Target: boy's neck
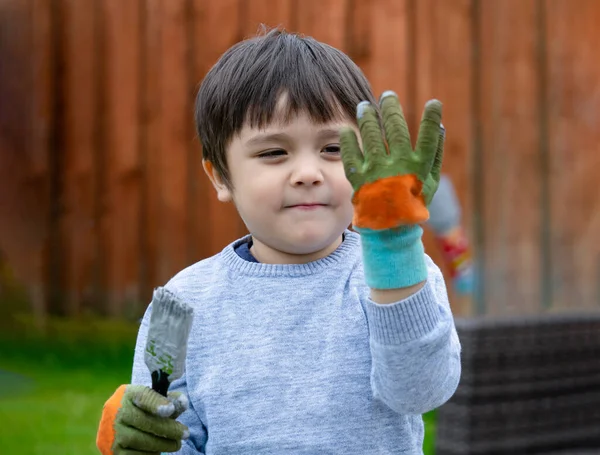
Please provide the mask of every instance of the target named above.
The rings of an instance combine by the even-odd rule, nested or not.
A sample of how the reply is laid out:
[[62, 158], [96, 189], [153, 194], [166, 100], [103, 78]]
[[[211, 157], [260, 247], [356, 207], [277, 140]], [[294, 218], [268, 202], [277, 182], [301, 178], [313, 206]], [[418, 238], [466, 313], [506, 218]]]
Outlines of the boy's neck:
[[308, 254], [293, 254], [280, 251], [273, 248], [261, 242], [252, 236], [252, 245], [250, 249], [250, 253], [258, 262], [266, 264], [303, 264], [319, 260], [327, 256], [335, 251], [343, 241], [343, 234], [331, 244], [325, 248]]

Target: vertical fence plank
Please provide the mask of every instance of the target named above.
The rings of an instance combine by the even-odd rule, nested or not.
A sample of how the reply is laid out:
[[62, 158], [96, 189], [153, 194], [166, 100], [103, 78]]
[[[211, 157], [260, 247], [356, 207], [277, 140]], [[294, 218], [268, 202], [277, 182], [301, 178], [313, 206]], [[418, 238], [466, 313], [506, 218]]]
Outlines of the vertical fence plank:
[[19, 284], [26, 284], [33, 311], [39, 324], [44, 322], [48, 301], [46, 272], [48, 228], [50, 204], [49, 150], [53, 107], [52, 86], [53, 16], [48, 4], [40, 4], [35, 0], [13, 0], [0, 3], [0, 97], [2, 101], [0, 107], [0, 268], [10, 274], [0, 276], [0, 297], [13, 298], [12, 292], [5, 294], [6, 289], [20, 288]]
[[345, 24], [346, 32], [345, 36], [346, 42], [344, 50], [363, 71], [366, 75], [370, 74], [368, 70], [368, 65], [371, 55], [371, 44], [372, 38], [371, 34], [372, 10], [370, 3], [359, 0], [347, 0]]
[[[443, 172], [451, 178], [461, 205], [463, 216], [462, 223], [469, 237], [472, 237], [470, 229], [472, 208], [469, 196], [472, 190], [471, 180], [473, 159], [471, 114], [473, 77], [471, 61], [472, 57], [471, 34], [471, 0], [419, 0], [416, 4], [416, 26], [414, 40], [415, 52], [412, 70], [413, 87], [415, 103], [411, 129], [416, 134], [422, 110], [427, 100], [434, 98], [441, 100], [443, 104], [443, 122], [447, 132], [445, 146]], [[448, 286], [455, 314], [468, 315], [472, 311], [470, 298], [459, 299]], [[443, 260], [431, 232], [427, 231], [425, 235], [426, 250], [444, 270]]]
[[162, 16], [162, 0], [148, 0], [143, 2], [142, 19], [141, 68], [140, 80], [141, 88], [141, 106], [140, 159], [142, 164], [143, 176], [141, 191], [142, 204], [141, 235], [141, 298], [143, 302], [149, 302], [152, 296], [152, 288], [162, 284], [167, 273], [163, 271], [159, 279], [159, 264], [163, 257], [159, 253], [160, 236], [163, 235], [161, 203], [162, 184], [161, 175], [161, 155], [163, 151], [161, 141], [161, 123], [164, 114], [161, 101], [161, 62]]
[[536, 44], [536, 9], [534, 0], [509, 0], [501, 2], [480, 2], [485, 23], [480, 26], [483, 34], [482, 57], [482, 91], [479, 95], [483, 101], [482, 111], [484, 160], [484, 188], [474, 188], [473, 191], [483, 191], [485, 232], [484, 247], [486, 251], [485, 278], [487, 313], [492, 314], [521, 314], [534, 313], [539, 310], [540, 290], [540, 235], [541, 229], [540, 178], [539, 121], [537, 85], [538, 81]]
[[49, 167], [49, 141], [53, 101], [52, 80], [52, 59], [51, 50], [53, 46], [52, 31], [52, 20], [50, 6], [45, 0], [31, 0], [31, 37], [32, 41], [31, 54], [31, 117], [29, 121], [31, 134], [30, 139], [30, 147], [32, 184], [36, 195], [41, 204], [39, 211], [30, 213], [38, 220], [39, 238], [32, 244], [32, 265], [29, 286], [33, 311], [38, 323], [43, 323], [47, 315], [47, 286], [45, 282], [47, 259], [47, 231], [49, 203], [48, 173]]
[[51, 50], [52, 68], [52, 118], [51, 129], [52, 133], [49, 137], [49, 173], [49, 206], [48, 229], [47, 276], [48, 308], [52, 314], [64, 316], [66, 312], [64, 295], [66, 291], [65, 286], [64, 215], [64, 197], [65, 193], [64, 170], [64, 141], [65, 137], [64, 116], [64, 101], [65, 97], [63, 79], [65, 62], [64, 43], [64, 14], [60, 2], [50, 2], [50, 11], [52, 23], [52, 41], [53, 45]]
[[160, 282], [164, 282], [177, 272], [189, 265], [187, 250], [189, 245], [186, 225], [188, 213], [187, 194], [187, 162], [188, 156], [187, 151], [194, 139], [189, 126], [192, 121], [192, 108], [188, 84], [188, 45], [186, 0], [170, 0], [161, 2], [162, 12], [162, 27], [159, 51], [161, 80], [160, 93], [160, 101], [163, 112], [160, 128], [161, 134], [160, 142], [161, 148], [157, 178], [160, 179], [160, 191], [161, 203], [158, 262], [159, 266], [158, 278]]
[[105, 15], [105, 47], [107, 56], [106, 73], [106, 147], [103, 151], [106, 165], [105, 234], [107, 288], [109, 293], [108, 313], [114, 316], [135, 311], [134, 307], [139, 300], [139, 266], [138, 259], [139, 245], [140, 181], [138, 105], [140, 101], [139, 92], [139, 65], [140, 13], [137, 2], [122, 2], [115, 0], [104, 0]]
[[291, 31], [292, 25], [292, 0], [282, 0], [275, 2], [268, 0], [245, 0], [242, 4], [242, 8], [240, 8], [240, 18], [242, 34], [245, 39], [256, 35], [262, 24], [269, 28], [277, 27], [281, 27], [288, 31]]
[[410, 36], [408, 32], [408, 0], [376, 0], [372, 5], [370, 29], [371, 33], [371, 49], [370, 58], [365, 70], [374, 92], [377, 98], [385, 90], [393, 90], [397, 93], [404, 108], [408, 112], [414, 108], [407, 103], [409, 96], [408, 90], [409, 64], [409, 44]]
[[[220, 2], [208, 2], [204, 0], [193, 0], [194, 21], [193, 25], [194, 33], [194, 46], [196, 58], [194, 68], [194, 73], [198, 83], [226, 50], [241, 39], [244, 33], [239, 12], [240, 3], [236, 0], [224, 0]], [[199, 184], [206, 190], [205, 195], [199, 203], [200, 210], [199, 223], [205, 225], [207, 236], [206, 241], [209, 247], [206, 254], [214, 254], [221, 250], [226, 244], [246, 233], [246, 229], [239, 217], [233, 204], [225, 204], [218, 201], [215, 193], [204, 175], [200, 175]]]
[[347, 14], [348, 0], [305, 0], [297, 4], [295, 12], [295, 20], [294, 25], [299, 33], [310, 36], [318, 40], [328, 44], [343, 51], [347, 51], [346, 47], [347, 43], [346, 35], [347, 31], [345, 27]]
[[65, 185], [64, 231], [66, 296], [69, 315], [76, 315], [85, 310], [85, 302], [93, 298], [94, 248], [94, 193], [95, 187], [94, 152], [95, 98], [96, 92], [95, 45], [94, 9], [87, 3], [71, 0], [63, 0], [62, 4], [65, 54], [65, 65], [63, 78], [65, 119], [63, 126], [65, 139], [64, 161], [65, 165], [64, 179]]
[[[410, 49], [408, 56], [410, 69], [407, 77], [408, 95], [403, 104], [407, 106], [405, 114], [413, 144], [415, 143], [419, 125], [419, 114], [422, 110], [426, 101], [433, 98], [439, 98], [444, 104], [443, 121], [449, 133], [446, 142], [443, 172], [448, 173], [448, 166], [452, 165], [449, 148], [450, 138], [459, 133], [454, 131], [449, 123], [453, 119], [458, 120], [458, 117], [451, 117], [448, 113], [448, 108], [456, 107], [449, 103], [442, 93], [445, 77], [439, 78], [438, 74], [452, 71], [445, 61], [439, 61], [443, 56], [443, 48], [447, 46], [446, 42], [437, 38], [444, 36], [446, 19], [438, 22], [438, 15], [436, 10], [439, 5], [437, 0], [422, 0], [411, 4], [412, 19], [413, 23], [409, 31]], [[428, 229], [424, 229], [423, 239], [425, 251], [440, 268], [446, 279], [450, 300], [454, 313], [459, 315], [453, 290], [448, 279], [448, 272], [443, 261], [442, 253], [437, 246], [433, 233]]]
[[597, 171], [600, 167], [600, 62], [598, 52], [600, 9], [598, 3], [592, 0], [581, 0], [575, 3], [561, 0], [548, 0], [544, 5], [547, 18], [548, 86], [550, 165], [550, 216], [552, 223], [552, 291], [554, 309], [572, 310], [596, 307], [600, 304], [600, 288], [598, 284], [600, 275], [600, 192], [598, 184]]
[[188, 239], [187, 256], [188, 263], [194, 263], [209, 256], [209, 244], [210, 232], [209, 225], [201, 219], [202, 209], [206, 205], [208, 185], [202, 169], [202, 163], [201, 150], [195, 127], [194, 110], [194, 104], [198, 82], [196, 70], [197, 66], [197, 51], [195, 39], [195, 13], [193, 0], [186, 0], [185, 5], [186, 29], [186, 66], [185, 89], [187, 106], [185, 123], [187, 140], [186, 156], [187, 160], [187, 192], [186, 196], [187, 204], [187, 230], [186, 235]]

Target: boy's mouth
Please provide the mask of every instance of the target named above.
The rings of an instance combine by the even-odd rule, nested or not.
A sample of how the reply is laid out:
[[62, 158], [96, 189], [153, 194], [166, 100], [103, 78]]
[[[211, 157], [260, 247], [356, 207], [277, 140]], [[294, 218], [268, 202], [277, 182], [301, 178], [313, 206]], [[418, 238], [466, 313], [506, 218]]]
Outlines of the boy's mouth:
[[287, 206], [286, 208], [294, 208], [304, 210], [309, 210], [316, 209], [320, 207], [325, 207], [326, 205], [327, 204], [317, 203], [301, 203], [299, 204], [295, 204]]

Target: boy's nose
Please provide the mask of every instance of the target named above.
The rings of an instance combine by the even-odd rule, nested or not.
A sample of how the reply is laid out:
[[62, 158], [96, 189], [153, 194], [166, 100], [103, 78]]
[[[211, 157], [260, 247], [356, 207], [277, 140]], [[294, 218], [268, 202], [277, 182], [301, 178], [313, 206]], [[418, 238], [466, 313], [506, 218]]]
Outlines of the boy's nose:
[[307, 186], [318, 185], [323, 183], [324, 178], [320, 164], [318, 159], [312, 159], [312, 157], [308, 159], [299, 160], [295, 163], [296, 165], [291, 177], [291, 183], [295, 186]]
[[305, 165], [300, 168], [296, 169], [292, 176], [292, 184], [295, 186], [307, 186], [318, 185], [323, 183], [323, 174], [317, 166], [313, 165]]

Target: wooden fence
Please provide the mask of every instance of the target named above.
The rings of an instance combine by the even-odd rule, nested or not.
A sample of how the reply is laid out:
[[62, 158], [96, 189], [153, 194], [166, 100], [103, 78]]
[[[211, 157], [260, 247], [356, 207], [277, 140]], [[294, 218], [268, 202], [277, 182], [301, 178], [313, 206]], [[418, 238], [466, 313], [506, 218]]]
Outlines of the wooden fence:
[[[193, 99], [201, 78], [224, 50], [239, 40], [254, 34], [262, 23], [308, 34], [344, 50], [362, 67], [377, 93], [389, 88], [399, 93], [413, 128], [427, 99], [435, 97], [445, 102], [444, 123], [448, 132], [445, 170], [455, 182], [465, 213], [465, 222], [474, 244], [481, 282], [471, 313], [532, 313], [557, 309], [587, 309], [600, 306], [600, 195], [598, 176], [600, 165], [600, 2], [591, 0], [7, 0], [0, 1], [0, 253], [28, 291], [36, 313], [138, 315], [149, 299], [152, 287], [163, 283], [185, 266], [220, 250], [226, 243], [246, 232], [233, 207], [218, 203], [200, 167], [200, 148], [193, 127]], [[434, 258], [440, 258], [428, 233], [425, 245]]]

